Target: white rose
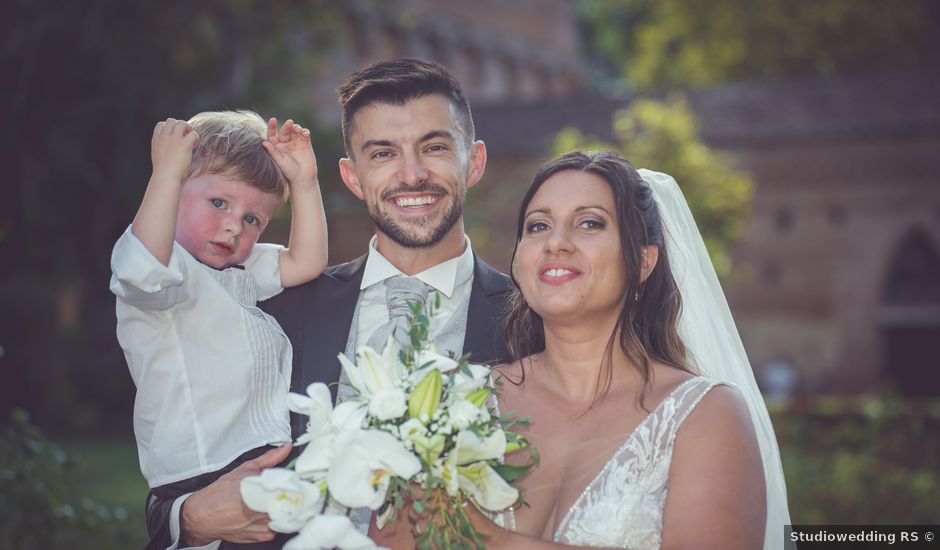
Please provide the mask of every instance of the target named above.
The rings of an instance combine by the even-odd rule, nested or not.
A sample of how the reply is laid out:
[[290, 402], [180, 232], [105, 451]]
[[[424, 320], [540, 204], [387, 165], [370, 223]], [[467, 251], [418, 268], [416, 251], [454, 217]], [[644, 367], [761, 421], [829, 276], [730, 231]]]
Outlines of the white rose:
[[450, 405], [448, 409], [448, 413], [451, 425], [458, 430], [463, 430], [478, 419], [480, 415], [480, 408], [467, 400], [461, 399]]
[[411, 418], [399, 426], [399, 432], [401, 439], [408, 441], [413, 441], [416, 439], [427, 435], [427, 428], [417, 419]]
[[401, 417], [407, 410], [407, 398], [404, 392], [399, 388], [390, 387], [381, 389], [371, 395], [369, 399], [369, 413], [378, 419], [383, 421]]

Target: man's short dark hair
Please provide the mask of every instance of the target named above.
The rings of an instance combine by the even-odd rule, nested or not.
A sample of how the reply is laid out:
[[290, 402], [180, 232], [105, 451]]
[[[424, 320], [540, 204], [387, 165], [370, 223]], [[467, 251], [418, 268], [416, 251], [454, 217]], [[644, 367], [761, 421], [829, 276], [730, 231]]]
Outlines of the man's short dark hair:
[[395, 59], [378, 62], [352, 73], [344, 84], [338, 88], [339, 100], [342, 110], [342, 128], [347, 154], [352, 154], [350, 143], [354, 115], [363, 108], [376, 103], [396, 105], [403, 105], [410, 100], [438, 93], [450, 100], [457, 112], [457, 123], [467, 136], [468, 142], [473, 142], [475, 133], [470, 108], [457, 79], [438, 63], [414, 59]]

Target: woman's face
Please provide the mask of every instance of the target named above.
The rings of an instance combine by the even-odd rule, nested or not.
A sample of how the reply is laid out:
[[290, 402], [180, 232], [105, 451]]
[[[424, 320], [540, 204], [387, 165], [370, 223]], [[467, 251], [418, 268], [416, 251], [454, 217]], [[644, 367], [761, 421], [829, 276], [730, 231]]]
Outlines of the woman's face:
[[627, 271], [624, 262], [613, 193], [606, 181], [595, 174], [568, 169], [547, 179], [533, 197], [525, 212], [523, 231], [517, 250], [514, 273], [528, 305], [545, 320], [567, 322], [592, 317], [615, 320], [621, 311], [627, 283]]

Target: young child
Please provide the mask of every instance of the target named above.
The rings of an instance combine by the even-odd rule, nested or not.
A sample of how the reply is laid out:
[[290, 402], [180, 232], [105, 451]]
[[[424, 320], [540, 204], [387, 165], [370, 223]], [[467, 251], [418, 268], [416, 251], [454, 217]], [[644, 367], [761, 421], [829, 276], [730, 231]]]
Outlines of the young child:
[[[186, 122], [172, 119], [156, 124], [152, 142], [153, 173], [132, 226], [118, 239], [112, 254], [111, 290], [117, 297], [117, 334], [137, 389], [133, 419], [141, 470], [151, 488], [218, 471], [249, 450], [291, 440], [286, 398], [291, 376], [291, 347], [276, 321], [257, 307], [255, 303], [319, 276], [327, 261], [326, 223], [317, 177], [317, 166], [308, 131], [288, 120], [278, 131], [276, 118], [266, 124], [255, 112], [202, 112]], [[255, 243], [285, 197], [286, 186], [291, 193], [292, 221], [289, 247]]]

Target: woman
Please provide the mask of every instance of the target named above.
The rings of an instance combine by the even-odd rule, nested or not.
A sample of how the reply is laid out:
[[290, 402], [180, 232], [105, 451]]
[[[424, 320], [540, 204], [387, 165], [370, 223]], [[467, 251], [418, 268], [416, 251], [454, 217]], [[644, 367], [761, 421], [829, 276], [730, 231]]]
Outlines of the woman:
[[789, 523], [779, 459], [772, 428], [697, 229], [673, 179], [645, 170], [642, 177], [628, 162], [613, 153], [587, 154], [572, 152], [550, 162], [537, 174], [521, 205], [512, 272], [519, 292], [506, 326], [515, 362], [496, 369], [503, 380], [498, 407], [534, 419], [523, 432], [543, 458], [521, 481], [527, 505], [500, 518], [506, 530], [478, 517], [477, 528], [489, 536], [487, 548], [577, 546], [631, 548], [782, 548], [784, 523]]

